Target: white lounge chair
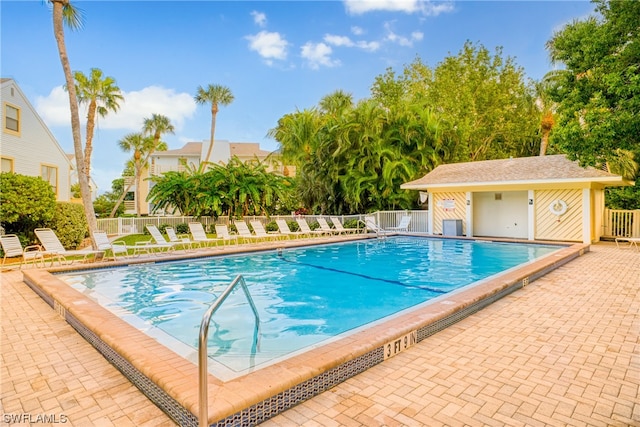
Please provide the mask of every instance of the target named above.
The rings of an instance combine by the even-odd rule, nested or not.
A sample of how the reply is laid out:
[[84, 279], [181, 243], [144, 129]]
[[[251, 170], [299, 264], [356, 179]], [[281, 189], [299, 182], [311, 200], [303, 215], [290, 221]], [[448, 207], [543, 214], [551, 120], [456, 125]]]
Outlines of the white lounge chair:
[[293, 237], [302, 236], [306, 234], [301, 231], [291, 231], [290, 227], [285, 219], [277, 219], [276, 221], [280, 234], [284, 236], [295, 236]]
[[169, 242], [164, 238], [162, 234], [156, 226], [151, 224], [147, 224], [146, 227], [152, 237], [151, 241], [144, 242], [140, 242], [140, 246], [141, 246], [147, 249], [157, 249], [161, 252], [168, 252], [175, 249], [175, 247], [180, 243], [175, 243]]
[[169, 240], [169, 242], [175, 244], [176, 247], [181, 246], [185, 250], [193, 249], [193, 245], [197, 243], [186, 236], [178, 236], [174, 228], [170, 227], [165, 227], [165, 231]]
[[638, 250], [640, 251], [640, 237], [619, 237], [615, 239], [616, 245], [619, 249], [621, 247], [619, 243], [622, 242], [627, 242], [630, 244], [629, 245], [625, 247], [634, 247]]
[[397, 226], [393, 227], [387, 227], [386, 230], [395, 231], [402, 231], [407, 232], [411, 220], [411, 216], [407, 215], [403, 215], [400, 221]]
[[41, 244], [44, 249], [51, 257], [53, 262], [57, 261], [61, 264], [64, 262], [73, 262], [73, 260], [68, 260], [67, 257], [78, 256], [82, 256], [82, 261], [86, 262], [90, 256], [95, 260], [100, 256], [105, 255], [103, 250], [84, 249], [82, 250], [66, 250], [53, 230], [49, 228], [36, 228], [34, 231]]
[[268, 233], [261, 222], [257, 220], [251, 220], [250, 223], [256, 236], [262, 237], [266, 240], [272, 239], [274, 240], [278, 239], [282, 237], [279, 233]]
[[[188, 225], [190, 230], [193, 241], [201, 246], [204, 245], [208, 245], [211, 243], [215, 243], [221, 240], [218, 234], [218, 238], [209, 238], [206, 233], [203, 226], [201, 222], [190, 222]], [[217, 225], [216, 228], [217, 231]]]
[[238, 232], [239, 237], [246, 242], [253, 241], [261, 241], [267, 239], [263, 236], [259, 236], [251, 233], [249, 229], [247, 224], [243, 221], [235, 221], [234, 224]]
[[379, 236], [385, 236], [389, 234], [390, 234], [390, 232], [378, 226], [377, 224], [374, 216], [365, 216], [364, 221], [367, 230], [371, 231], [375, 233]]
[[325, 218], [320, 217], [316, 219], [319, 225], [320, 230], [324, 232], [326, 234], [333, 235], [337, 234], [341, 234], [342, 232], [334, 228], [331, 228], [327, 222]]
[[96, 243], [99, 250], [105, 251], [105, 259], [107, 259], [107, 255], [106, 251], [111, 251], [111, 257], [115, 262], [119, 254], [124, 257], [128, 257], [128, 247], [124, 243], [120, 242], [111, 242], [108, 237], [107, 233], [104, 231], [98, 230], [94, 232], [94, 238]]
[[307, 222], [304, 218], [297, 218], [296, 221], [298, 223], [300, 230], [301, 231], [306, 235], [310, 237], [313, 235], [323, 235], [327, 233], [321, 230], [312, 230]]
[[44, 253], [39, 245], [30, 245], [23, 248], [18, 236], [14, 234], [0, 235], [0, 244], [5, 254], [2, 263], [3, 267], [7, 258], [20, 257], [21, 259], [19, 268], [21, 269], [23, 265], [33, 261], [35, 266], [38, 261], [44, 266]]
[[355, 228], [345, 228], [341, 222], [337, 217], [336, 217], [331, 216], [330, 219], [335, 229], [343, 233], [355, 233], [359, 232], [359, 229]]
[[217, 240], [221, 240], [223, 241], [223, 245], [227, 242], [231, 243], [232, 240], [236, 242], [236, 244], [238, 240], [238, 236], [230, 234], [228, 226], [223, 224], [219, 224], [215, 225]]

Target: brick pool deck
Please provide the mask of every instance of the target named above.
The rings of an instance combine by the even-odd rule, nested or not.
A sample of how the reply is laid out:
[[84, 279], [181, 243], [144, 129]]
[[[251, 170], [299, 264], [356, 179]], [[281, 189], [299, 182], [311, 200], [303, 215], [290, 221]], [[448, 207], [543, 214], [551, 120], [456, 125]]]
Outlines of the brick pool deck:
[[[630, 249], [619, 249], [612, 243], [592, 244], [591, 251], [473, 315], [436, 334], [404, 352], [263, 423], [263, 427], [298, 426], [640, 426], [640, 252]], [[0, 399], [0, 425], [56, 425], [89, 426], [170, 426], [175, 424], [140, 392], [24, 283], [20, 271], [2, 272], [0, 288], [1, 312]]]

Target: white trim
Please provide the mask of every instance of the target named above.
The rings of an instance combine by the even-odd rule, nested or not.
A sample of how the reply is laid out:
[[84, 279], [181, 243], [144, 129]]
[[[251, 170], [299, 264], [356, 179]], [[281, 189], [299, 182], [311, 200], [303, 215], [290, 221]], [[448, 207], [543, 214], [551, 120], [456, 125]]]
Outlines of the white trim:
[[582, 217], [582, 222], [583, 244], [591, 244], [591, 198], [590, 189], [583, 189], [582, 196], [582, 210], [583, 208]]
[[473, 193], [469, 191], [466, 194], [466, 198], [465, 202], [466, 206], [466, 237], [473, 237], [474, 233], [473, 232]]
[[[528, 240], [535, 241], [535, 225], [536, 221], [535, 212], [535, 205], [536, 201], [534, 195], [534, 190], [528, 190], [527, 200], [528, 204], [528, 228], [527, 232], [528, 236]], [[533, 203], [529, 203], [529, 201], [533, 201]]]

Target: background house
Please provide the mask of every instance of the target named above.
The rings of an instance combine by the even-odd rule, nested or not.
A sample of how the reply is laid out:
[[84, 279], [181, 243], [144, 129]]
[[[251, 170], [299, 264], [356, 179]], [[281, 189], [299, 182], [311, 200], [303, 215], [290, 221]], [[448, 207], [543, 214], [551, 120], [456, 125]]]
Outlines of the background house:
[[561, 155], [542, 156], [441, 165], [420, 179], [403, 184], [401, 188], [429, 192], [429, 229], [435, 234], [498, 237], [537, 240], [577, 241], [587, 243], [598, 242], [603, 234], [604, 187], [634, 185], [620, 176], [590, 167], [585, 168]]
[[17, 84], [13, 79], [1, 78], [0, 83], [1, 87], [2, 129], [0, 136], [0, 148], [1, 168], [2, 172], [12, 172], [29, 176], [39, 176], [50, 183], [56, 195], [57, 201], [71, 201], [72, 173], [74, 166]]

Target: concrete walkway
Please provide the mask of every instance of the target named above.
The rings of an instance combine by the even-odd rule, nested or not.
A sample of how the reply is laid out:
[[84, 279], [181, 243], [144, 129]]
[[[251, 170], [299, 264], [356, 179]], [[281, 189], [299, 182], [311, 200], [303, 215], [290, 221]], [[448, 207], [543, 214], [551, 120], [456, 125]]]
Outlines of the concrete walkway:
[[[640, 426], [640, 251], [616, 248], [612, 243], [592, 245], [592, 251], [461, 322], [330, 390], [263, 423], [263, 427], [292, 426]], [[20, 272], [2, 273], [1, 287], [0, 425], [52, 425], [95, 426], [169, 426], [173, 423], [22, 282]]]

